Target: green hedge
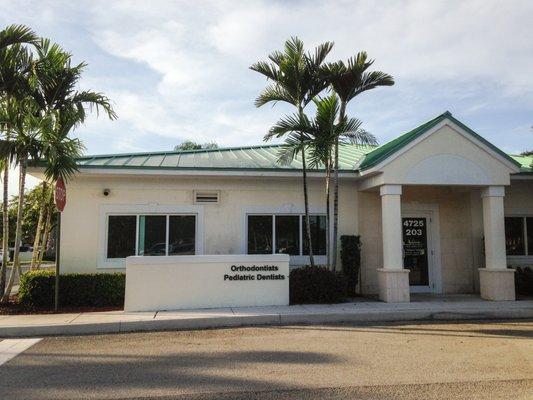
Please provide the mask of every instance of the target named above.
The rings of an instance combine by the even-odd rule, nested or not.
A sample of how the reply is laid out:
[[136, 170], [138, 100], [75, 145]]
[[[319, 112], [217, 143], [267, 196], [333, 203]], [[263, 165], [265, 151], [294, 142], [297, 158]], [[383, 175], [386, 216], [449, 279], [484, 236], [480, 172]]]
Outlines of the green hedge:
[[[97, 273], [95, 274], [70, 274], [60, 275], [60, 307], [74, 306], [87, 307], [98, 307], [123, 306], [125, 290], [125, 273]], [[52, 307], [54, 303], [55, 275], [54, 270], [38, 270], [24, 273], [21, 277], [18, 299], [21, 303], [33, 307]]]
[[321, 267], [304, 267], [295, 269], [290, 272], [290, 304], [304, 304], [335, 303], [342, 302], [346, 296], [346, 282], [343, 276], [325, 268]]
[[350, 295], [354, 295], [358, 282], [361, 264], [361, 245], [360, 236], [356, 235], [342, 235], [341, 238], [341, 252], [340, 250], [342, 272], [346, 279], [348, 294]]

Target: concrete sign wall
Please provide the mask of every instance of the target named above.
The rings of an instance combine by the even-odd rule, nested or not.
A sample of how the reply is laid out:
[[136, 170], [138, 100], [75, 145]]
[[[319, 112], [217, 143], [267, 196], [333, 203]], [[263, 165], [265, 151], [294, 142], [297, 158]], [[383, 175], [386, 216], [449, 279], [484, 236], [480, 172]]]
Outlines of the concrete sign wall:
[[125, 311], [148, 311], [204, 308], [285, 305], [289, 305], [289, 255], [218, 255], [196, 256], [135, 256], [126, 258], [126, 278]]

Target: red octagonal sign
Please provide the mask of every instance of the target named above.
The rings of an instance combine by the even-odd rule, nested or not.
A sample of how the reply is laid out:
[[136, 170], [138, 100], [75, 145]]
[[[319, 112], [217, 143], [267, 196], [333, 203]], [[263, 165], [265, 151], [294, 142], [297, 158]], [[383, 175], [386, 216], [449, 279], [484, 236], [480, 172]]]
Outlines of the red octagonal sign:
[[56, 183], [55, 188], [54, 198], [57, 209], [61, 212], [62, 212], [66, 204], [66, 187], [64, 182], [62, 178], [59, 178]]

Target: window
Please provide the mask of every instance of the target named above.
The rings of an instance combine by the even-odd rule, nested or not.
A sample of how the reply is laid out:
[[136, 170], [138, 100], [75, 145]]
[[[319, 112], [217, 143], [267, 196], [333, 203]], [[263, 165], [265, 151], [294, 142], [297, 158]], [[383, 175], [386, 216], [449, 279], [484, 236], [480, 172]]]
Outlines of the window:
[[138, 250], [138, 255], [155, 256], [166, 255], [166, 216], [158, 215], [157, 216], [151, 215], [141, 215], [139, 218], [139, 227]]
[[[299, 215], [247, 215], [248, 225], [247, 248], [248, 254], [268, 254], [277, 253], [288, 254], [292, 256], [308, 255], [308, 247], [305, 237], [305, 216]], [[314, 255], [326, 255], [326, 219], [325, 215], [310, 215], [310, 221]]]
[[300, 255], [300, 236], [299, 223], [300, 217], [291, 215], [281, 215], [276, 217], [275, 221], [276, 243], [276, 253], [279, 253], [293, 255]]
[[134, 215], [121, 215], [119, 216], [109, 216], [108, 224], [107, 249], [107, 258], [124, 258], [135, 254], [136, 230], [136, 225], [137, 217]]
[[253, 215], [248, 217], [248, 254], [271, 254], [273, 251], [273, 242], [272, 237], [273, 233], [272, 226], [273, 216]]
[[533, 217], [515, 216], [510, 217], [505, 217], [505, 227], [506, 249], [507, 256], [518, 256], [533, 255]]
[[109, 215], [108, 220], [107, 245], [107, 258], [123, 258], [133, 255], [155, 256], [176, 255], [195, 254], [196, 220], [195, 215]]
[[[312, 246], [314, 255], [326, 255], [327, 250], [326, 237], [326, 216], [322, 215], [310, 215], [310, 223]], [[303, 237], [304, 243], [303, 254], [308, 255], [309, 251], [307, 237], [307, 233], [305, 217], [304, 215], [302, 218], [302, 227]]]
[[527, 242], [526, 242], [528, 253], [526, 253], [533, 257], [533, 217], [527, 217], [526, 220], [526, 230]]
[[195, 217], [190, 215], [182, 216], [171, 215], [169, 218], [169, 244], [168, 255], [195, 255], [195, 236], [196, 232], [195, 221]]

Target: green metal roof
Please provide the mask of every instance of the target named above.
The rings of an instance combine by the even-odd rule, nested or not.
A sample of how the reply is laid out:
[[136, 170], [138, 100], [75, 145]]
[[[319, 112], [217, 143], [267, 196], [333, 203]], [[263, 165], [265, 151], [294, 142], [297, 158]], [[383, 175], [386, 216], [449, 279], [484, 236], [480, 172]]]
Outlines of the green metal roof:
[[359, 170], [364, 170], [372, 167], [383, 161], [414, 140], [444, 120], [449, 119], [467, 132], [516, 165], [522, 167], [521, 163], [492, 144], [462, 123], [453, 117], [449, 111], [446, 112], [408, 132], [372, 150], [366, 154], [359, 166]]
[[512, 155], [511, 156], [512, 158], [521, 165], [521, 173], [527, 173], [525, 174], [533, 173], [533, 156]]
[[[169, 151], [85, 156], [78, 159], [78, 168], [133, 169], [183, 170], [237, 170], [260, 171], [282, 171], [301, 170], [302, 164], [300, 155], [288, 165], [281, 165], [276, 161], [282, 144], [266, 145], [183, 151]], [[355, 172], [373, 167], [445, 119], [449, 119], [482, 142], [507, 159], [521, 168], [521, 172], [526, 174], [533, 173], [533, 157], [512, 155], [506, 154], [456, 119], [448, 111], [402, 135], [378, 147], [346, 144], [341, 146], [339, 156], [340, 171], [347, 172]], [[320, 165], [316, 170], [323, 170]]]
[[[278, 154], [282, 145], [278, 144], [269, 145], [181, 151], [155, 152], [85, 156], [78, 159], [79, 168], [153, 169], [168, 169], [172, 170], [181, 169], [210, 170], [298, 170], [302, 168], [301, 155], [287, 165], [281, 165], [277, 162]], [[354, 172], [357, 161], [373, 147], [347, 144], [340, 147], [339, 158], [340, 170]]]

